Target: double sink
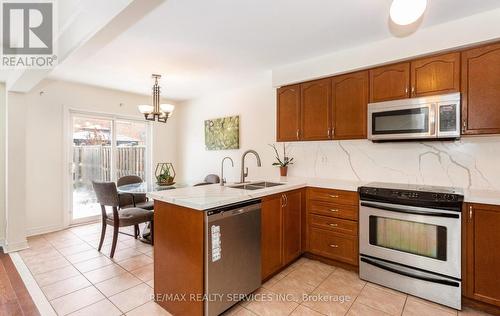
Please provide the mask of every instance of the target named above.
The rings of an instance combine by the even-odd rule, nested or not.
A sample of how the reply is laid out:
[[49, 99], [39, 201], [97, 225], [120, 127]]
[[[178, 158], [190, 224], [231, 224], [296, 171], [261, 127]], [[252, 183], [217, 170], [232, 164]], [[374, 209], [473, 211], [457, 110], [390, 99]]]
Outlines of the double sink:
[[257, 182], [247, 183], [230, 186], [227, 187], [238, 189], [249, 190], [258, 190], [276, 186], [283, 185], [283, 183], [268, 182], [262, 181], [261, 182]]

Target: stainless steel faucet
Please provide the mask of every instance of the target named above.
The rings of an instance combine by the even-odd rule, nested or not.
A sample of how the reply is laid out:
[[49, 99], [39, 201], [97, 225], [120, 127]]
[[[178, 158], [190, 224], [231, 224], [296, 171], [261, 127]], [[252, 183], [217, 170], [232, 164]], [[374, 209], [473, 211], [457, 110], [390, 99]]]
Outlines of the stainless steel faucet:
[[247, 154], [251, 153], [255, 155], [257, 160], [257, 166], [260, 167], [261, 167], [261, 162], [259, 154], [254, 150], [248, 150], [243, 153], [241, 161], [241, 173], [240, 182], [243, 183], [245, 182], [245, 179], [248, 175], [248, 168], [245, 168], [245, 158]]
[[224, 157], [222, 160], [221, 165], [221, 180], [220, 185], [223, 186], [226, 182], [225, 178], [224, 177], [224, 162], [227, 158], [228, 159], [231, 161], [232, 167], [234, 167], [234, 163], [232, 159], [233, 158], [228, 157]]

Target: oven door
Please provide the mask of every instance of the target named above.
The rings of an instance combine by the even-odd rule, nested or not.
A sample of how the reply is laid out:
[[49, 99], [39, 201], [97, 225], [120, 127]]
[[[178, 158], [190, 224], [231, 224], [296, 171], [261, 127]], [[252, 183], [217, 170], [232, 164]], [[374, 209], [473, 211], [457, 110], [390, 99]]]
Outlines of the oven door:
[[360, 201], [360, 253], [369, 256], [386, 260], [411, 267], [461, 279], [461, 213], [452, 211], [431, 209], [404, 205]]
[[383, 103], [379, 103], [369, 104], [368, 109], [369, 113], [368, 122], [368, 138], [372, 140], [411, 139], [412, 138], [433, 138], [437, 137], [436, 122], [436, 104], [432, 103], [411, 105], [392, 106], [388, 101], [387, 104]]

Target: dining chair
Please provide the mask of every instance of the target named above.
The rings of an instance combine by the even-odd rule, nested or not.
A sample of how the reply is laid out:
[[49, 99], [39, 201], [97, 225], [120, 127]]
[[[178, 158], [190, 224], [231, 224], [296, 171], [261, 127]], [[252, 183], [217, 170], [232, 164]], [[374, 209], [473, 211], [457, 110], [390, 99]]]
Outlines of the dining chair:
[[[149, 200], [146, 195], [147, 194], [141, 193], [120, 193], [119, 196], [120, 203], [120, 208], [136, 207], [145, 209], [150, 210], [154, 210], [154, 202]], [[144, 181], [141, 177], [134, 175], [124, 176], [119, 178], [117, 182], [118, 187], [131, 184], [141, 183]]]
[[212, 174], [210, 174], [205, 177], [204, 182], [198, 183], [193, 186], [200, 186], [213, 184], [220, 183], [220, 178], [218, 175]]
[[[153, 211], [136, 207], [120, 208], [119, 196], [117, 190], [116, 184], [113, 182], [99, 182], [93, 181], [92, 183], [98, 202], [101, 206], [102, 222], [102, 228], [98, 251], [100, 251], [104, 241], [107, 225], [113, 226], [113, 237], [110, 257], [113, 258], [116, 249], [117, 239], [120, 227], [133, 226], [135, 227], [142, 223], [150, 223], [151, 244], [153, 245], [154, 239], [154, 232]], [[106, 206], [111, 207], [111, 212], [106, 211]]]

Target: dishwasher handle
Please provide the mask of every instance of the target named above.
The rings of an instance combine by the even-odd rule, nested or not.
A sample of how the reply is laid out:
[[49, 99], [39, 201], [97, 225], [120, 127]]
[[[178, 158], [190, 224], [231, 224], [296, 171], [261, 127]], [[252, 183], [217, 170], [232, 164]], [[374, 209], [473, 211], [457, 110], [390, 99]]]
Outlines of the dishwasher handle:
[[218, 209], [211, 210], [206, 213], [207, 220], [210, 222], [222, 218], [226, 218], [239, 215], [253, 211], [260, 211], [261, 207], [261, 203], [260, 199], [255, 201], [251, 201], [232, 205]]

